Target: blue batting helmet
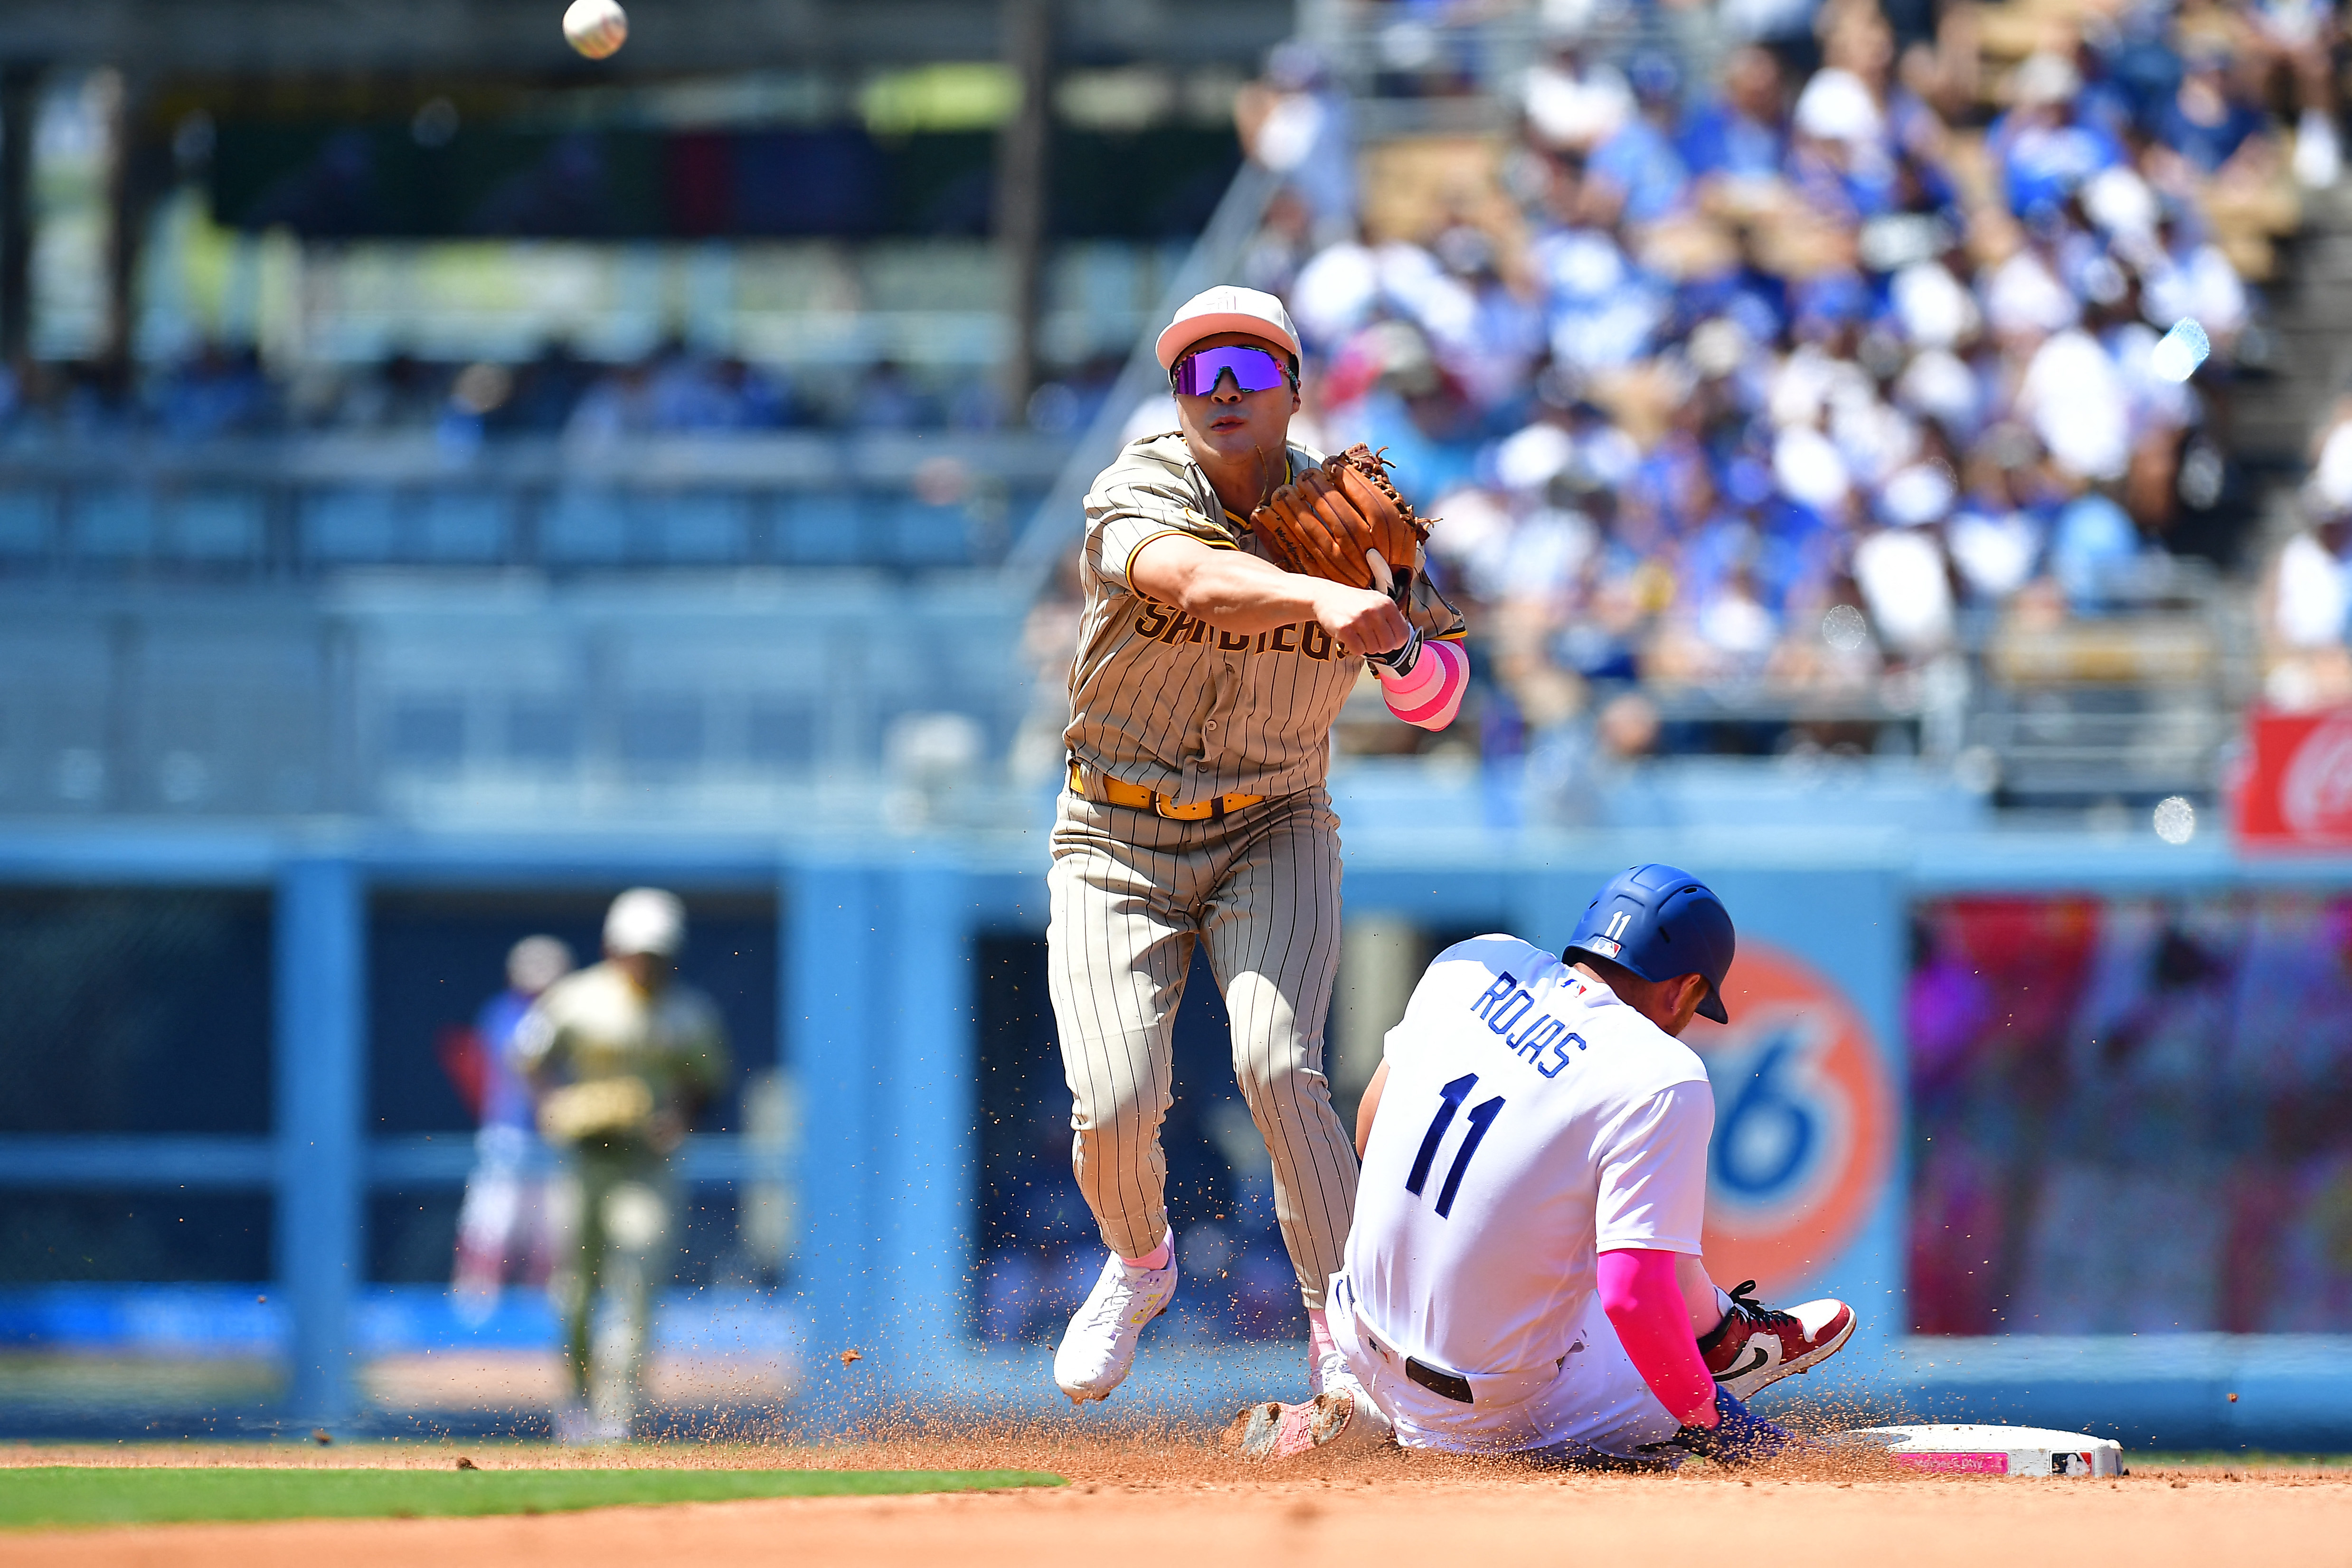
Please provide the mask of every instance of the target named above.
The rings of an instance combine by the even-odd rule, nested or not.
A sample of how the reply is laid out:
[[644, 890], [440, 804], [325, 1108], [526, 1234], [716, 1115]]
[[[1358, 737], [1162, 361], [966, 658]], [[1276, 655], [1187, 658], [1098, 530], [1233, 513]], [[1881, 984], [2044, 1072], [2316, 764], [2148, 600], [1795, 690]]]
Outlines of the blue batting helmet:
[[1661, 982], [1696, 972], [1708, 983], [1697, 1013], [1717, 1023], [1729, 1022], [1719, 992], [1735, 953], [1735, 927], [1723, 903], [1706, 885], [1679, 868], [1657, 862], [1630, 868], [1612, 879], [1589, 904], [1566, 946], [1611, 959], [1645, 979]]

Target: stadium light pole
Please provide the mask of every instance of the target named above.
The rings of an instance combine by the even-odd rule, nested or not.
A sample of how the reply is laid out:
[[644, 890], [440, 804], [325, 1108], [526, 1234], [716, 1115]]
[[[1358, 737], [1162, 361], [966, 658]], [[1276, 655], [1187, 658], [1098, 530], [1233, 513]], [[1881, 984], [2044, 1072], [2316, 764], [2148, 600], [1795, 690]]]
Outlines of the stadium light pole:
[[1003, 0], [1001, 16], [1003, 58], [1020, 87], [1020, 104], [999, 133], [993, 226], [1004, 256], [1008, 351], [1003, 371], [1008, 418], [1020, 423], [1036, 383], [1045, 245], [1050, 202], [1050, 75], [1053, 52], [1052, 0]]
[[43, 74], [37, 65], [13, 63], [0, 68], [0, 364], [14, 366], [25, 360], [30, 349], [30, 264], [33, 247], [32, 151], [36, 104]]
[[152, 91], [152, 78], [146, 70], [119, 69], [107, 114], [108, 144], [105, 185], [109, 221], [106, 258], [106, 332], [100, 357], [119, 395], [129, 396], [132, 388], [138, 330], [140, 259], [150, 210], [165, 180], [158, 163], [168, 165], [168, 150], [143, 132], [144, 112]]

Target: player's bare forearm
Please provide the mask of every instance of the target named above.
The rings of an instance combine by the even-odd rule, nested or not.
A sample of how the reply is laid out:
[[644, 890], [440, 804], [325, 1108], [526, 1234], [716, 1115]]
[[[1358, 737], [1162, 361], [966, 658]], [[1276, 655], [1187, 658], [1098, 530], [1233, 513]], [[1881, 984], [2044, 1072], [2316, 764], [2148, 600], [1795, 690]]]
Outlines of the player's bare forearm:
[[1360, 1100], [1357, 1115], [1356, 1136], [1356, 1148], [1360, 1161], [1364, 1157], [1388, 1076], [1388, 1064], [1384, 1059], [1377, 1068]]
[[1308, 621], [1320, 622], [1344, 647], [1356, 652], [1385, 652], [1403, 645], [1410, 632], [1402, 613], [1384, 595], [1285, 570], [1235, 550], [1212, 548], [1197, 540], [1172, 533], [1148, 542], [1136, 553], [1128, 570], [1131, 587], [1157, 603], [1174, 606], [1222, 631], [1245, 636]]
[[1318, 590], [1329, 585], [1318, 579], [1290, 573], [1237, 551], [1217, 549], [1172, 533], [1150, 542], [1136, 555], [1129, 573], [1135, 590], [1160, 603], [1174, 606], [1222, 630], [1249, 635], [1318, 617]]

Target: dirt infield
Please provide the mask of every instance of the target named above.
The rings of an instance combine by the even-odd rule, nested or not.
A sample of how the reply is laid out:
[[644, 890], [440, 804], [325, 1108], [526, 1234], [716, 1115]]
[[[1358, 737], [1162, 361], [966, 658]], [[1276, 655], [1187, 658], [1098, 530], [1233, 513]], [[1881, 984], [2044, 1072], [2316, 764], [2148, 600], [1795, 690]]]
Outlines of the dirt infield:
[[587, 1455], [522, 1447], [220, 1447], [0, 1450], [0, 1463], [453, 1466], [460, 1451], [482, 1466], [775, 1466], [1049, 1468], [1071, 1479], [1067, 1489], [1017, 1493], [732, 1502], [512, 1518], [312, 1521], [13, 1534], [0, 1540], [0, 1555], [15, 1568], [51, 1564], [394, 1564], [433, 1561], [636, 1568], [675, 1561], [703, 1568], [782, 1563], [868, 1568], [1095, 1568], [1147, 1554], [1215, 1567], [1299, 1558], [1460, 1568], [1703, 1561], [1822, 1568], [1990, 1568], [1999, 1564], [2352, 1563], [2352, 1474], [2275, 1468], [2140, 1468], [2119, 1481], [1929, 1479], [1884, 1470], [1875, 1458], [1733, 1474], [1696, 1466], [1673, 1478], [1538, 1475], [1507, 1466], [1399, 1456], [1261, 1469], [1225, 1457], [1204, 1437], [1062, 1438], [1043, 1433], [804, 1448], [656, 1447]]

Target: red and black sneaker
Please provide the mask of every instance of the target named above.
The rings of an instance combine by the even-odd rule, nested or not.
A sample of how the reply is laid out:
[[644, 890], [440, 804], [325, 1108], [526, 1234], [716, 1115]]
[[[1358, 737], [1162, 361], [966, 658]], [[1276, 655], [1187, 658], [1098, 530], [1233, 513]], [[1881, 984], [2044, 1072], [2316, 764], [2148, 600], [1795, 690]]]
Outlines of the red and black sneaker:
[[1816, 1300], [1785, 1310], [1764, 1306], [1753, 1300], [1754, 1281], [1749, 1279], [1729, 1292], [1731, 1307], [1720, 1325], [1696, 1342], [1704, 1361], [1717, 1384], [1743, 1401], [1782, 1377], [1808, 1371], [1840, 1350], [1853, 1332], [1857, 1320], [1850, 1305], [1833, 1299]]

